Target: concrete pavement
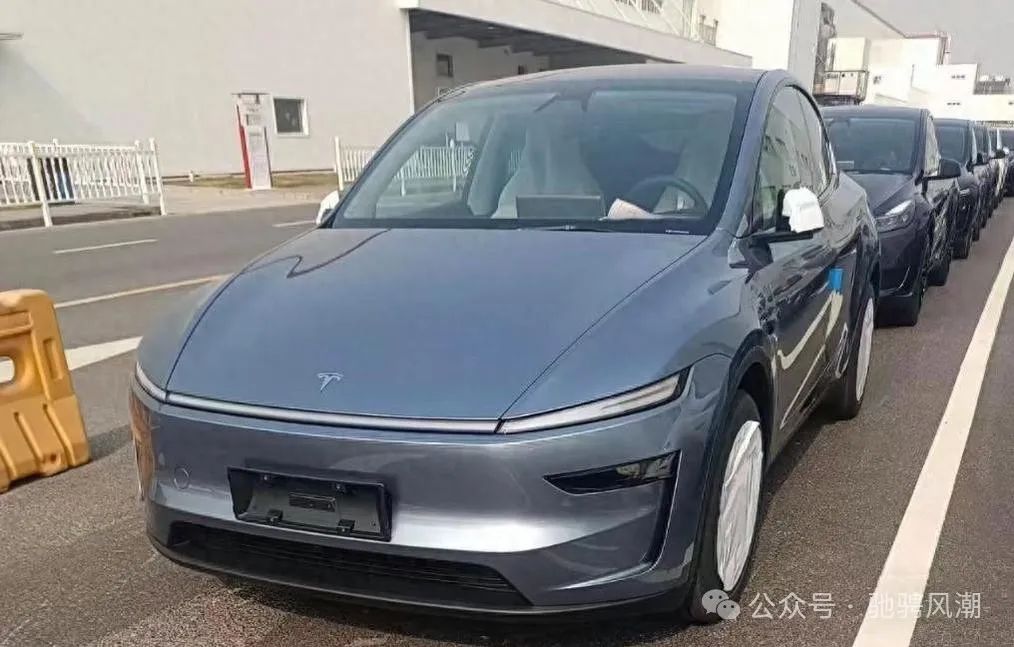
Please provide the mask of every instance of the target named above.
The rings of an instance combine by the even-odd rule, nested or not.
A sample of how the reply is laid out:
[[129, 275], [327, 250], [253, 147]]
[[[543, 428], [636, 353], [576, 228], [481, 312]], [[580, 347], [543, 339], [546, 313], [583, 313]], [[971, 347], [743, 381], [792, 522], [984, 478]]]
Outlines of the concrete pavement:
[[[1001, 207], [970, 260], [955, 263], [948, 286], [930, 291], [919, 327], [877, 330], [867, 398], [861, 416], [847, 423], [813, 419], [794, 438], [768, 477], [756, 559], [741, 618], [712, 627], [679, 627], [666, 617], [611, 619], [583, 625], [502, 624], [361, 608], [250, 584], [227, 583], [177, 567], [154, 553], [145, 539], [127, 427], [126, 391], [133, 362], [131, 352], [75, 371], [74, 377], [95, 454], [93, 463], [54, 477], [20, 484], [0, 498], [0, 645], [445, 645], [674, 645], [844, 647], [852, 645], [934, 436], [991, 285], [1014, 234], [1014, 202]], [[57, 311], [68, 348], [137, 336], [189, 287], [159, 287], [234, 271], [254, 256], [307, 228], [315, 210], [305, 206], [202, 217], [147, 219], [0, 234], [0, 288], [43, 287], [63, 304], [109, 296]], [[958, 593], [978, 593], [980, 618], [937, 617], [918, 620], [912, 646], [1009, 645], [1014, 631], [1011, 535], [1014, 441], [1009, 432], [1009, 385], [1014, 374], [1014, 304], [1008, 300], [987, 369], [983, 390], [926, 590], [959, 603]], [[58, 254], [52, 252], [136, 241], [154, 242]]]
[[[304, 189], [278, 189], [255, 191], [169, 184], [164, 186], [168, 215], [192, 215], [284, 207], [303, 204], [317, 205], [324, 196], [337, 187], [325, 186], [311, 186]], [[54, 225], [86, 223], [159, 215], [158, 199], [153, 198], [148, 206], [138, 199], [124, 202], [98, 201], [65, 205], [56, 205], [49, 207]], [[40, 206], [31, 208], [0, 209], [0, 231], [34, 228], [43, 226], [43, 218]]]

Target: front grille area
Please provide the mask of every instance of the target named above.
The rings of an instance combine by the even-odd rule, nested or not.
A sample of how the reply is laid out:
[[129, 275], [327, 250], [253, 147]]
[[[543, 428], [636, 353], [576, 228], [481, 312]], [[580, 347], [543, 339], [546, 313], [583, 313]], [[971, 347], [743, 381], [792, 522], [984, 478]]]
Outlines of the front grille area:
[[217, 567], [252, 577], [261, 577], [289, 584], [343, 593], [370, 595], [412, 603], [446, 604], [474, 608], [503, 608], [516, 609], [529, 607], [530, 603], [498, 572], [486, 566], [344, 549], [233, 532], [187, 523], [174, 523], [171, 528], [168, 549], [211, 567]]

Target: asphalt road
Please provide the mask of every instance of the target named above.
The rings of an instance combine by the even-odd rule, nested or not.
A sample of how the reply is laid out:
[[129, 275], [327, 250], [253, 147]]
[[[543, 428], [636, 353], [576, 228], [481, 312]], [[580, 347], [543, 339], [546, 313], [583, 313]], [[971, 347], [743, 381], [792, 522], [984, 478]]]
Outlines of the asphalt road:
[[[755, 565], [740, 618], [711, 627], [680, 627], [665, 617], [608, 619], [584, 624], [506, 624], [361, 608], [249, 584], [228, 583], [181, 568], [156, 555], [145, 538], [127, 426], [126, 390], [134, 356], [129, 352], [73, 372], [95, 458], [90, 464], [54, 477], [23, 482], [0, 497], [0, 647], [12, 645], [345, 645], [359, 647], [398, 645], [679, 645], [847, 647], [853, 645], [949, 400], [964, 357], [999, 268], [1014, 235], [1014, 203], [1002, 206], [968, 261], [955, 263], [948, 286], [931, 290], [918, 328], [877, 330], [866, 404], [857, 420], [841, 424], [815, 418], [800, 431], [769, 475]], [[67, 348], [137, 336], [193, 283], [237, 269], [249, 259], [307, 228], [314, 209], [306, 206], [203, 216], [147, 219], [0, 234], [0, 290], [33, 286], [48, 290], [62, 306], [58, 312]], [[1014, 380], [1014, 299], [1003, 309], [977, 407], [925, 591], [936, 600], [936, 614], [916, 621], [911, 644], [920, 647], [1008, 645], [1014, 643], [1014, 436], [1007, 421], [1014, 408], [1008, 387]], [[882, 615], [914, 614], [909, 600], [874, 599]]]

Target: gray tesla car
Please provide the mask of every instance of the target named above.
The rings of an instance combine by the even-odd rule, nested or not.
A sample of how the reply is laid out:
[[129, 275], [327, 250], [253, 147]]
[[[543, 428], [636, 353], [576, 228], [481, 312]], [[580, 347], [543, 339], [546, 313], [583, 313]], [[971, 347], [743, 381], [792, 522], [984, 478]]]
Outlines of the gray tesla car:
[[221, 284], [198, 293], [150, 331], [140, 346], [131, 401], [133, 435], [150, 539], [165, 556], [189, 566], [343, 596], [363, 602], [509, 615], [551, 614], [633, 604], [677, 610], [699, 621], [717, 620], [716, 606], [740, 593], [748, 576], [764, 472], [801, 422], [823, 401], [840, 417], [856, 416], [864, 397], [879, 277], [879, 246], [864, 192], [838, 170], [812, 98], [784, 72], [648, 65], [553, 72], [457, 89], [429, 105], [396, 132], [321, 226], [264, 255]]

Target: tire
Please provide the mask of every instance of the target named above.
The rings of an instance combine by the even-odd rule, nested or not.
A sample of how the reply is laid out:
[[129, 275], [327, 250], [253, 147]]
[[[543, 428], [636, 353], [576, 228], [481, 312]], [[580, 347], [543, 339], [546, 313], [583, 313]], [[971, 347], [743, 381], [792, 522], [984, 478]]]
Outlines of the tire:
[[981, 215], [977, 215], [974, 225], [972, 236], [972, 241], [975, 242], [979, 241], [981, 236], [981, 227], [982, 229]]
[[974, 232], [974, 227], [971, 223], [968, 228], [968, 229], [962, 237], [955, 242], [954, 257], [958, 259], [967, 259], [970, 255]]
[[930, 243], [928, 239], [924, 242], [924, 251], [917, 270], [918, 274], [911, 294], [905, 297], [891, 299], [890, 306], [883, 309], [884, 322], [894, 325], [903, 326], [916, 326], [919, 319], [928, 281], [926, 266], [929, 260], [929, 249]]
[[[704, 516], [699, 537], [697, 558], [692, 568], [691, 582], [680, 612], [685, 620], [703, 624], [712, 624], [721, 620], [721, 615], [704, 607], [705, 596], [712, 592], [717, 592], [735, 602], [741, 594], [748, 579], [754, 556], [762, 487], [762, 478], [765, 462], [759, 410], [753, 399], [746, 392], [739, 390], [734, 395], [712, 458], [707, 483], [707, 493], [704, 499]], [[759, 466], [751, 460], [745, 463], [741, 460], [739, 465], [752, 465], [758, 482], [750, 528], [749, 545], [745, 557], [738, 561], [738, 574], [732, 582], [725, 582], [720, 572], [718, 552], [719, 535], [718, 530], [723, 504], [723, 488], [730, 456], [737, 439], [742, 434], [749, 436], [751, 441], [744, 447], [759, 447]], [[757, 456], [748, 452], [751, 459]], [[756, 425], [747, 429], [752, 423]]]
[[937, 265], [929, 274], [929, 281], [932, 286], [943, 286], [947, 283], [949, 276], [953, 254], [953, 247], [951, 243], [946, 242], [942, 253], [942, 257]]
[[872, 340], [876, 308], [876, 298], [872, 285], [868, 284], [862, 295], [862, 308], [857, 319], [856, 329], [857, 337], [851, 346], [847, 365], [843, 373], [831, 387], [825, 402], [828, 409], [832, 415], [841, 420], [853, 419], [861, 409], [866, 390], [866, 385], [872, 353]]

